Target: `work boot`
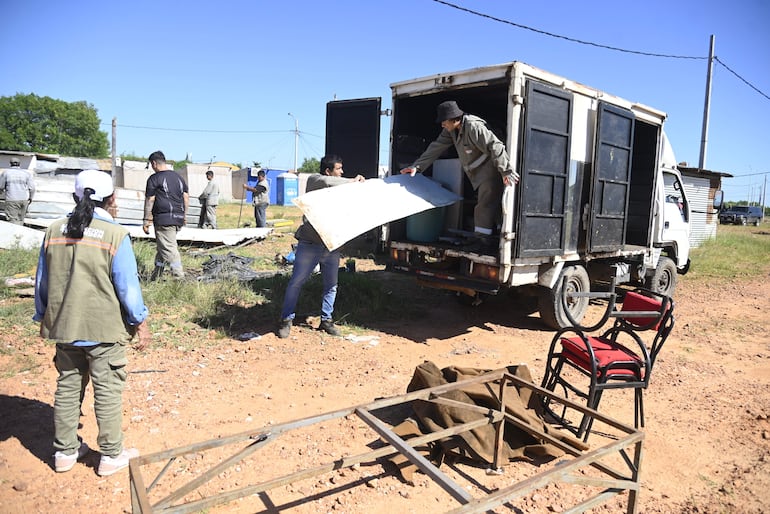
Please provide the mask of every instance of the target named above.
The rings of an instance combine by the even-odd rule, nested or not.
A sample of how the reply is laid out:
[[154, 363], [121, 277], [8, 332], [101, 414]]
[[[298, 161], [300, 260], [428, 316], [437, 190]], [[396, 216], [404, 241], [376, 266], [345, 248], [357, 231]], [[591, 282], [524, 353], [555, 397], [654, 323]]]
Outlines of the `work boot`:
[[155, 267], [150, 277], [150, 281], [156, 281], [160, 279], [162, 275], [164, 270], [164, 266], [155, 266]]
[[292, 319], [288, 318], [280, 321], [279, 326], [277, 333], [278, 337], [284, 339], [289, 337], [292, 325]]
[[341, 333], [332, 320], [322, 320], [319, 326], [319, 330], [323, 331], [330, 335], [335, 336], [341, 336]]

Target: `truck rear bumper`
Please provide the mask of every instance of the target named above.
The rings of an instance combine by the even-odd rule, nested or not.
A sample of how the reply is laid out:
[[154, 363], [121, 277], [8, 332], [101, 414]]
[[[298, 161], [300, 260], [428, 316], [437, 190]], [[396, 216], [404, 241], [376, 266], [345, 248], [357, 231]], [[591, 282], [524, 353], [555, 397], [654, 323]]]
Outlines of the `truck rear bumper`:
[[461, 292], [471, 296], [478, 292], [489, 294], [496, 294], [500, 291], [500, 286], [499, 282], [492, 282], [488, 280], [482, 280], [444, 272], [438, 272], [434, 270], [396, 264], [389, 264], [387, 268], [391, 271], [408, 274], [414, 276], [420, 284], [435, 288]]

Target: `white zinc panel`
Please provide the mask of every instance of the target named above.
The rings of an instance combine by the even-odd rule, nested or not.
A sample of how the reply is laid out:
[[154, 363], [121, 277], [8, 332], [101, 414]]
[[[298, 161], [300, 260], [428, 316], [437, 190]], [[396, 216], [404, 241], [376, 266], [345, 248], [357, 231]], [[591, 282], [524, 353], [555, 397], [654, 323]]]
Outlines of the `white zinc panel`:
[[444, 188], [438, 183], [420, 174], [413, 176], [407, 175], [400, 175], [388, 177], [384, 179], [370, 179], [363, 182], [353, 182], [339, 186], [317, 190], [300, 196], [291, 200], [299, 207], [318, 233], [326, 246], [331, 250], [338, 248], [348, 241], [365, 232], [380, 225], [434, 208], [450, 205], [460, 200], [460, 196]]

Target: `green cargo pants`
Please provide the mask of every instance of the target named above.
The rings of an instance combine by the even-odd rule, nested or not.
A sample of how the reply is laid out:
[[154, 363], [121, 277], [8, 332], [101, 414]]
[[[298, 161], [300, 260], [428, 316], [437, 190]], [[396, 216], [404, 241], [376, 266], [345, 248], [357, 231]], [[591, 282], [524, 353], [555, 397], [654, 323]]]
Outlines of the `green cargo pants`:
[[92, 346], [76, 346], [58, 343], [56, 347], [55, 364], [59, 374], [54, 400], [54, 450], [70, 454], [78, 449], [80, 445], [77, 435], [83, 393], [90, 377], [94, 391], [94, 407], [98, 428], [97, 443], [102, 454], [111, 457], [117, 456], [123, 450], [122, 416], [122, 396], [127, 376], [127, 359], [124, 345], [116, 343], [105, 343]]

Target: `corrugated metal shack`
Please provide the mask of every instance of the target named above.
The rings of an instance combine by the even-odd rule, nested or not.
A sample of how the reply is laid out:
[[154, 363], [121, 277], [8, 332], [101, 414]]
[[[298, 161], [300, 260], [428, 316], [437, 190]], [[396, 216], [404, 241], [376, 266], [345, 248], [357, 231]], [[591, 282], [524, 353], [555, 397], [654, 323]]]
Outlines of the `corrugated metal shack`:
[[705, 240], [716, 237], [718, 222], [718, 211], [713, 206], [716, 193], [721, 190], [721, 181], [723, 177], [733, 177], [728, 173], [713, 171], [683, 166], [679, 166], [688, 200], [690, 204], [691, 216], [690, 225], [691, 229], [690, 240], [691, 247], [699, 247]]

